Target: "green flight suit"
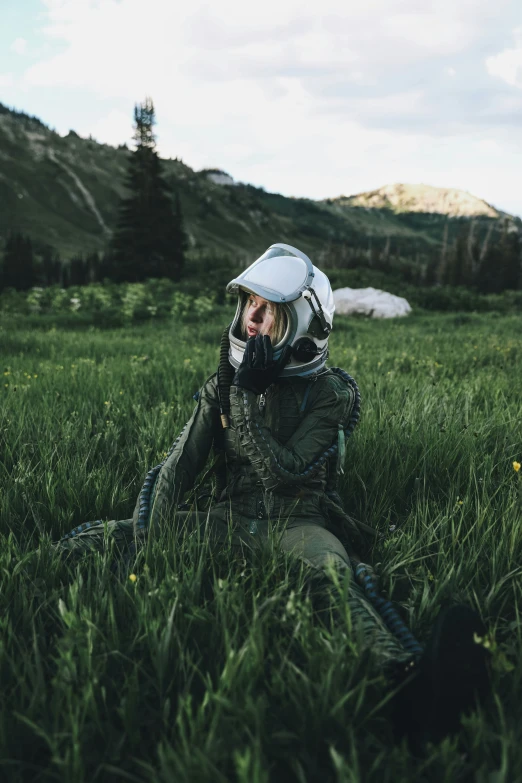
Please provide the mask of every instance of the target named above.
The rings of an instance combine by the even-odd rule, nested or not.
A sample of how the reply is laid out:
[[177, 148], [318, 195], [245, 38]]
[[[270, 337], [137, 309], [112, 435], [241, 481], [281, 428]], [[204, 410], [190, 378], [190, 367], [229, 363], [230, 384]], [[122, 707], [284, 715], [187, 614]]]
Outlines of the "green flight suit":
[[[296, 378], [282, 379], [260, 397], [248, 390], [233, 385], [230, 390], [230, 427], [222, 429], [216, 374], [212, 376], [201, 389], [195, 410], [163, 465], [154, 485], [147, 527], [144, 531], [138, 526], [139, 498], [132, 519], [95, 525], [61, 541], [57, 546], [68, 551], [82, 552], [103, 547], [107, 532], [122, 550], [168, 524], [191, 531], [204, 528], [213, 544], [221, 547], [228, 541], [234, 546], [251, 548], [266, 542], [271, 530], [279, 547], [303, 560], [318, 573], [332, 565], [343, 572], [352, 571], [348, 552], [336, 535], [328, 529], [334, 515], [342, 511], [327, 495], [332, 449], [337, 444], [340, 430], [348, 425], [355, 398], [354, 390], [334, 371], [326, 370], [310, 379]], [[352, 580], [349, 600], [353, 619], [361, 625], [368, 646], [374, 647], [382, 659], [404, 659], [408, 657], [401, 645], [388, 630], [359, 587]], [[208, 512], [179, 511], [178, 506], [204, 468], [212, 449], [225, 456], [227, 471], [226, 489]]]

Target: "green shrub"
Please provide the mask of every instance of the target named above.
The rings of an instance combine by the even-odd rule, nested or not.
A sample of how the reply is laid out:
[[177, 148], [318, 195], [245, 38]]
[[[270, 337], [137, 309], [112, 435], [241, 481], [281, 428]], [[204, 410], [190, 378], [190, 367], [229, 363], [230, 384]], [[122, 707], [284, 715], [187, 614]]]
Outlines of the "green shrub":
[[[55, 285], [47, 288], [35, 287], [26, 292], [8, 289], [0, 293], [0, 314], [19, 316], [71, 316], [67, 323], [74, 323], [74, 316], [82, 316], [78, 323], [84, 323], [89, 316], [98, 325], [115, 325], [153, 319], [173, 318], [177, 321], [209, 317], [215, 309], [226, 307], [228, 303], [221, 290], [194, 287], [192, 280], [177, 284], [167, 279], [155, 279], [140, 283], [104, 284], [96, 283], [83, 286], [73, 286], [65, 289]], [[494, 312], [508, 314], [520, 312], [522, 308], [522, 291], [507, 291], [501, 294], [481, 294], [469, 288], [446, 286], [420, 287], [402, 283], [396, 277], [377, 270], [327, 270], [334, 289], [347, 286], [357, 288], [372, 286], [406, 298], [414, 310], [418, 309], [447, 312]]]

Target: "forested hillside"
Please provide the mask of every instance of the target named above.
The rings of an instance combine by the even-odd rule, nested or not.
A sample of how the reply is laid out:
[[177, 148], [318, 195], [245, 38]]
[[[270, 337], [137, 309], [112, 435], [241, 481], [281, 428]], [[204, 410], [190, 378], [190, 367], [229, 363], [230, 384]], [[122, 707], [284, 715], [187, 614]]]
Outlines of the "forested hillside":
[[[179, 159], [162, 160], [164, 176], [174, 197], [179, 197], [188, 242], [185, 275], [200, 269], [201, 259], [244, 265], [274, 241], [285, 241], [305, 249], [317, 263], [330, 270], [366, 267], [397, 275], [406, 282], [418, 284], [441, 283], [475, 285], [486, 291], [520, 287], [520, 239], [521, 221], [464, 192], [418, 186], [390, 185], [373, 192], [318, 201], [283, 196], [235, 181], [219, 169], [195, 171]], [[132, 152], [123, 144], [117, 148], [78, 136], [72, 129], [64, 138], [37, 119], [0, 105], [0, 248], [15, 234], [30, 241], [37, 267], [51, 258], [70, 263], [72, 259], [104, 252], [116, 225], [119, 201], [126, 195], [125, 177]], [[499, 285], [498, 270], [504, 266], [509, 269]]]

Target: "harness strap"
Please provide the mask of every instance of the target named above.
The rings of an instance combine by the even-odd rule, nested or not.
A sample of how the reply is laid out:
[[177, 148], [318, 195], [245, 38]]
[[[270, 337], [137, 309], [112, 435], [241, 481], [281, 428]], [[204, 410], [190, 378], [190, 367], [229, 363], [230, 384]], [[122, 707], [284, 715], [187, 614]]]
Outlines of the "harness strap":
[[310, 381], [307, 385], [300, 408], [300, 413], [304, 412], [308, 401], [309, 395], [314, 381]]

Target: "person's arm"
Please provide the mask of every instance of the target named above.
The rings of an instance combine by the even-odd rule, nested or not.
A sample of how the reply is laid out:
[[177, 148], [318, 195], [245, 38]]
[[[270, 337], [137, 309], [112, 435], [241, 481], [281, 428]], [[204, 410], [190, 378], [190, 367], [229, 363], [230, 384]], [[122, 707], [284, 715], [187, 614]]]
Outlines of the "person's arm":
[[[178, 504], [186, 492], [192, 488], [198, 475], [204, 467], [211, 449], [215, 433], [220, 426], [219, 417], [219, 405], [217, 397], [216, 377], [212, 376], [202, 388], [195, 410], [176, 442], [172, 452], [159, 472], [152, 491], [152, 503], [146, 528], [150, 528], [172, 518]], [[136, 527], [139, 510], [139, 497], [133, 518]]]
[[335, 453], [339, 435], [339, 425], [346, 426], [355, 400], [354, 391], [340, 378], [331, 375], [315, 381], [308, 405], [308, 412], [289, 442], [283, 446], [272, 434], [270, 429], [265, 423], [258, 406], [258, 398], [253, 391], [236, 386], [231, 386], [231, 418], [239, 433], [241, 443], [265, 488], [270, 491], [283, 484], [305, 485], [318, 472], [328, 458]]

